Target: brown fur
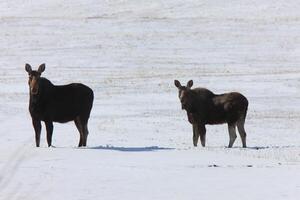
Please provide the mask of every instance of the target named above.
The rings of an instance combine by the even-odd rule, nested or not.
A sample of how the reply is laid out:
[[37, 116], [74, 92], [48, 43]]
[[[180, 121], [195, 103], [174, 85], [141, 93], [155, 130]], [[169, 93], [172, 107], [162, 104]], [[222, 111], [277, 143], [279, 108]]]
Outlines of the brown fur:
[[206, 132], [205, 125], [210, 123], [210, 125], [227, 123], [230, 139], [228, 147], [231, 148], [236, 138], [235, 130], [237, 125], [243, 144], [243, 147], [246, 147], [246, 133], [244, 129], [244, 125], [247, 113], [248, 105], [248, 101], [246, 97], [239, 93], [235, 92], [227, 93], [218, 95], [205, 88], [199, 88], [191, 89], [193, 82], [191, 79], [186, 86], [182, 86], [178, 80], [175, 80], [175, 85], [179, 91], [179, 98], [181, 102], [182, 108], [187, 111], [188, 120], [193, 126], [193, 138], [194, 146], [197, 146], [199, 136], [201, 141], [202, 146], [205, 146], [205, 138]]

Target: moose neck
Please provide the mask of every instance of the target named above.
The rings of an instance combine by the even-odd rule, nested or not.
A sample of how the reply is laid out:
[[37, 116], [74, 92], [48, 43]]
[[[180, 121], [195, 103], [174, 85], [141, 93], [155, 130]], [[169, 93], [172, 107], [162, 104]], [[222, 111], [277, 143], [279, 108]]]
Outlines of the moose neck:
[[207, 110], [211, 108], [212, 104], [212, 99], [214, 96], [215, 95], [211, 92], [207, 90], [201, 90], [201, 92], [200, 92], [197, 90], [191, 90], [190, 96], [191, 96], [189, 104], [190, 105], [188, 110], [187, 111], [187, 112], [192, 113], [200, 113], [204, 114], [208, 111]]
[[46, 94], [50, 94], [52, 90], [53, 86], [53, 85], [48, 79], [44, 78], [41, 77], [39, 81], [39, 88], [37, 94], [31, 94], [30, 92], [30, 107], [39, 105], [41, 102], [47, 100], [45, 99], [48, 95]]
[[188, 106], [186, 108], [187, 113], [193, 113], [197, 112], [196, 106], [197, 102], [196, 97], [196, 93], [192, 90], [190, 90], [189, 93], [190, 99], [189, 97]]

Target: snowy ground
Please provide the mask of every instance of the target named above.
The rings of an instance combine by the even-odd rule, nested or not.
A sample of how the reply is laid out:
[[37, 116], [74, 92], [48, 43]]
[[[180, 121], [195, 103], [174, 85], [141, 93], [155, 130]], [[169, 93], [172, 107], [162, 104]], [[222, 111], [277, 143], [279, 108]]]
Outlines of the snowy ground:
[[[290, 0], [205, 0], [155, 0], [151, 1], [129, 0], [102, 1], [92, 0], [46, 0], [34, 1], [13, 0], [0, 2], [0, 187], [0, 200], [37, 200], [136, 199], [174, 199], [183, 200], [188, 199], [275, 200], [283, 199], [297, 200], [300, 195], [300, 37], [300, 4]], [[95, 93], [95, 100], [89, 126], [88, 148], [80, 149], [76, 148], [79, 136], [73, 123], [54, 125], [54, 148], [47, 148], [44, 128], [41, 148], [34, 148], [34, 134], [28, 111], [28, 98], [27, 75], [24, 69], [26, 61], [36, 68], [40, 63], [46, 63], [45, 76], [57, 85], [72, 82], [82, 82], [92, 87]], [[225, 148], [229, 140], [226, 125], [208, 127], [206, 148], [192, 148], [192, 130], [185, 113], [181, 111], [176, 89], [173, 84], [174, 78], [184, 82], [193, 79], [195, 86], [206, 87], [217, 93], [240, 91], [248, 97], [250, 103], [246, 127], [249, 149], [240, 149], [241, 141], [237, 139], [233, 149]]]

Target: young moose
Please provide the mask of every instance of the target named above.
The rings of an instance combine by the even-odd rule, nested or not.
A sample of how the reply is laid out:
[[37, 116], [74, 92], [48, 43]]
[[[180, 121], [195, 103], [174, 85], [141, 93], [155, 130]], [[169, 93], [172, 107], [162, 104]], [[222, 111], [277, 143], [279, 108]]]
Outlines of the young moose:
[[193, 143], [196, 147], [200, 136], [201, 143], [204, 148], [205, 144], [206, 136], [206, 131], [205, 124], [220, 124], [227, 123], [228, 125], [229, 136], [230, 138], [228, 147], [231, 148], [236, 138], [236, 125], [241, 137], [243, 147], [246, 148], [246, 133], [244, 128], [245, 120], [247, 112], [248, 104], [248, 100], [242, 94], [234, 92], [217, 95], [207, 89], [203, 88], [199, 88], [191, 89], [193, 82], [192, 80], [188, 81], [187, 86], [182, 86], [178, 80], [175, 80], [174, 82], [179, 91], [179, 98], [181, 102], [182, 109], [186, 110], [189, 122], [193, 125]]
[[66, 85], [58, 86], [53, 85], [48, 79], [41, 77], [42, 72], [45, 70], [45, 64], [40, 65], [37, 71], [33, 70], [29, 64], [26, 64], [25, 68], [29, 76], [29, 81], [28, 81], [30, 92], [29, 109], [32, 119], [33, 126], [35, 131], [35, 135], [36, 147], [40, 147], [41, 121], [45, 122], [47, 137], [47, 141], [49, 148], [52, 144], [53, 122], [66, 123], [64, 122], [74, 121], [80, 134], [79, 147], [86, 146], [88, 133], [88, 129], [87, 125], [93, 103], [93, 91], [88, 87], [82, 84], [74, 83]]

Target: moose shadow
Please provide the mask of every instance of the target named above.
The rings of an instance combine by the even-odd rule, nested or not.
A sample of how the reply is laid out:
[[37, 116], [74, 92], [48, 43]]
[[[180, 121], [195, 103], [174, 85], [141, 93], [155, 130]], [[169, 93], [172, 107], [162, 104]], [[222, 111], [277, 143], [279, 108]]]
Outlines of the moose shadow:
[[102, 146], [90, 147], [89, 149], [106, 150], [116, 151], [127, 152], [146, 152], [161, 151], [174, 150], [175, 148], [160, 147], [156, 146], [140, 147], [120, 147], [110, 146], [106, 145], [108, 146]]

